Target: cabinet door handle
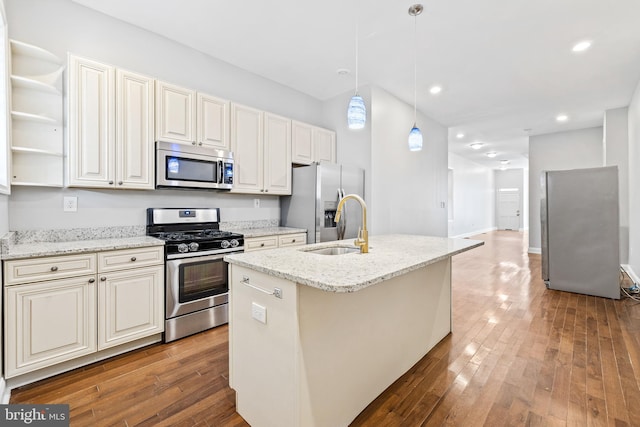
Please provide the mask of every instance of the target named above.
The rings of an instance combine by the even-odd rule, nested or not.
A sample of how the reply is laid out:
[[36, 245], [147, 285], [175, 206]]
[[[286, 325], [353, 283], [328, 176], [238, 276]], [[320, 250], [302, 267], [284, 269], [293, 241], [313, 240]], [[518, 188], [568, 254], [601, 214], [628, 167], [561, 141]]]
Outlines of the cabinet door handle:
[[262, 242], [260, 246], [263, 247], [266, 245], [263, 243]]
[[89, 283], [94, 283], [95, 281], [95, 279], [94, 278], [90, 278], [89, 281]]
[[103, 276], [99, 279], [102, 281], [106, 281], [108, 279], [104, 276]]
[[295, 243], [296, 241], [296, 239], [292, 239], [292, 243]]
[[118, 184], [119, 185], [123, 185], [123, 181], [119, 181]]
[[58, 267], [57, 266], [53, 266], [49, 269], [53, 272], [54, 272], [58, 270]]
[[131, 256], [131, 261], [134, 262], [135, 262], [137, 258], [134, 256], [132, 258]]
[[110, 180], [109, 183], [109, 185], [113, 185], [114, 183], [114, 181]]

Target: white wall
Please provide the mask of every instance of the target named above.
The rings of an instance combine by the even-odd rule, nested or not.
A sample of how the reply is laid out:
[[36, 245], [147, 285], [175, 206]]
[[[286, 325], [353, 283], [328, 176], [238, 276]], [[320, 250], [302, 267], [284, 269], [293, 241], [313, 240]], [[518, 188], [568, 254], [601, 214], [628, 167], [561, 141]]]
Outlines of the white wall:
[[640, 274], [640, 173], [636, 166], [640, 164], [640, 82], [634, 93], [628, 109], [628, 121], [629, 169], [629, 266], [637, 281]]
[[522, 230], [528, 227], [528, 212], [525, 212], [525, 208], [528, 197], [524, 184], [525, 180], [525, 169], [519, 169], [496, 170], [495, 171], [496, 205], [496, 227], [498, 224], [497, 218], [499, 213], [498, 202], [498, 190], [502, 188], [518, 188], [520, 196], [519, 208], [520, 214], [519, 225], [519, 229]]
[[418, 115], [417, 123], [423, 134], [423, 150], [418, 152], [410, 152], [407, 143], [408, 134], [413, 124], [413, 107], [399, 100], [382, 89], [373, 87], [371, 91], [371, 156], [372, 194], [370, 198], [372, 230], [377, 234], [398, 233], [411, 233], [447, 237], [447, 128], [422, 114]]
[[581, 168], [598, 167], [603, 166], [603, 127], [585, 129], [548, 134], [530, 137], [529, 145], [529, 252], [539, 253], [541, 248], [540, 211], [540, 173], [547, 170], [565, 170]]
[[[70, 52], [234, 101], [314, 124], [322, 125], [322, 103], [316, 99], [213, 58], [162, 37], [104, 15], [67, 0], [5, 0], [10, 37], [42, 47], [63, 58]], [[254, 196], [234, 195], [208, 191], [98, 191], [66, 189], [13, 187], [8, 205], [9, 225], [11, 230], [38, 228], [62, 228], [119, 225], [136, 225], [145, 223], [144, 208], [160, 206], [214, 206], [223, 208], [223, 220], [230, 221], [252, 219], [279, 219], [279, 202], [277, 198], [260, 196], [261, 208], [256, 210], [251, 207]], [[72, 214], [62, 212], [62, 196], [78, 194], [79, 211]], [[0, 231], [3, 226], [0, 216]]]
[[495, 198], [494, 171], [482, 165], [475, 163], [456, 154], [449, 152], [448, 165], [453, 171], [453, 219], [449, 221], [448, 233], [449, 237], [465, 237], [495, 229]]
[[620, 225], [620, 260], [622, 264], [628, 264], [629, 232], [629, 155], [628, 108], [624, 107], [605, 111], [604, 121], [603, 162], [604, 166], [617, 166], [619, 174], [619, 205], [620, 213], [619, 217]]

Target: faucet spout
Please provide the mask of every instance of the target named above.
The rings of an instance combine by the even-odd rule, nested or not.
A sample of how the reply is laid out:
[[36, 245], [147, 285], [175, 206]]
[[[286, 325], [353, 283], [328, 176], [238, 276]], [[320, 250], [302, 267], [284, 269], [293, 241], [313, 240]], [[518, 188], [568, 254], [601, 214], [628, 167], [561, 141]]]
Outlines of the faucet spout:
[[341, 199], [338, 204], [335, 217], [335, 222], [339, 223], [342, 212], [343, 206], [348, 199], [353, 199], [357, 201], [361, 205], [362, 211], [362, 228], [358, 232], [358, 236], [354, 242], [355, 245], [360, 247], [360, 253], [369, 253], [368, 234], [366, 219], [366, 213], [367, 209], [365, 201], [357, 194], [348, 194]]

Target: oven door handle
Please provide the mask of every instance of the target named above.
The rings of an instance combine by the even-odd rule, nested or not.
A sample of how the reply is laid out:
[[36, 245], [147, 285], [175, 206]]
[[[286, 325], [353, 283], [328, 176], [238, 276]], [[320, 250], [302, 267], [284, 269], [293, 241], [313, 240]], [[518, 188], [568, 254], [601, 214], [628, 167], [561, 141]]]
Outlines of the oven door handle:
[[217, 255], [193, 256], [185, 257], [183, 258], [167, 259], [167, 264], [180, 265], [188, 263], [200, 262], [205, 261], [211, 261], [222, 260], [226, 254], [215, 254]]

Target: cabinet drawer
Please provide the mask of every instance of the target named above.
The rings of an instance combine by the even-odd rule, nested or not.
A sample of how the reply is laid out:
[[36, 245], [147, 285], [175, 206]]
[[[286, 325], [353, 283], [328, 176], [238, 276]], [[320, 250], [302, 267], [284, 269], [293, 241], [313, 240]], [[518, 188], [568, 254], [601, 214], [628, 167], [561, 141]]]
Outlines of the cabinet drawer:
[[244, 247], [245, 252], [260, 250], [278, 248], [278, 241], [277, 236], [267, 236], [269, 237], [251, 238], [245, 238]]
[[4, 265], [5, 285], [11, 285], [71, 277], [92, 274], [96, 274], [96, 257], [94, 253], [82, 254], [51, 257], [43, 257], [37, 258], [5, 261]]
[[118, 250], [98, 253], [98, 272], [103, 272], [118, 271], [124, 269], [143, 267], [145, 266], [162, 264], [164, 261], [164, 246], [155, 246], [153, 247], [147, 247], [132, 249]]
[[279, 236], [279, 247], [284, 247], [306, 245], [306, 233], [299, 233], [293, 234], [283, 235]]

